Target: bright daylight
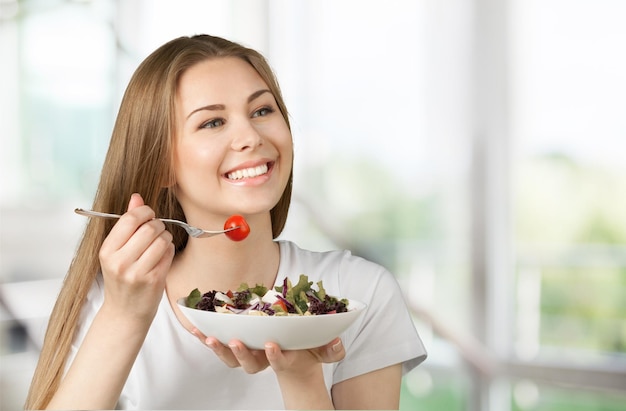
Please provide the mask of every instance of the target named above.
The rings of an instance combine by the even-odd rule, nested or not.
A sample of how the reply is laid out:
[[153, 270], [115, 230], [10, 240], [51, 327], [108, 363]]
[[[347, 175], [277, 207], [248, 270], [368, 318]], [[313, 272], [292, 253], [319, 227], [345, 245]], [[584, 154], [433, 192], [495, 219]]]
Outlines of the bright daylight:
[[[0, 409], [45, 408], [163, 409], [398, 408], [405, 411], [623, 411], [626, 400], [626, 29], [626, 2], [615, 0], [211, 0], [1, 0], [0, 11]], [[232, 42], [260, 53], [276, 76], [282, 95], [252, 57], [213, 57], [208, 48], [226, 49]], [[218, 233], [204, 239], [153, 217], [173, 218]], [[218, 36], [172, 44], [170, 52], [155, 51], [172, 39], [199, 34]], [[78, 215], [76, 208], [123, 215], [112, 218]], [[288, 193], [291, 186], [289, 213], [276, 211]], [[86, 375], [105, 374], [97, 389]], [[183, 72], [173, 81], [165, 66]], [[208, 55], [199, 64], [188, 55]]]

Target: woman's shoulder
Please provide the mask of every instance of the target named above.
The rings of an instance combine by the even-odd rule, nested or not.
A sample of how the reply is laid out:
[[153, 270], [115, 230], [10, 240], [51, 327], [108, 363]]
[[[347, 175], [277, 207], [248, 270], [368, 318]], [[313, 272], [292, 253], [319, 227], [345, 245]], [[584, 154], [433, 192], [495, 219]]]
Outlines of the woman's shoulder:
[[309, 250], [300, 247], [293, 242], [284, 240], [279, 241], [281, 254], [281, 262], [292, 266], [333, 268], [338, 269], [358, 269], [364, 272], [376, 272], [387, 271], [384, 267], [372, 261], [360, 256], [355, 255], [349, 250], [343, 249], [320, 251]]
[[386, 268], [379, 264], [360, 256], [355, 255], [349, 250], [314, 251], [301, 248], [293, 242], [287, 241], [281, 241], [281, 265], [279, 271], [279, 278], [289, 277], [293, 280], [298, 278], [302, 274], [307, 275], [310, 281], [316, 282], [321, 280], [327, 290], [337, 293], [343, 297], [359, 299], [363, 298], [363, 293], [367, 293], [373, 286], [382, 285], [393, 288], [396, 286], [395, 278]]

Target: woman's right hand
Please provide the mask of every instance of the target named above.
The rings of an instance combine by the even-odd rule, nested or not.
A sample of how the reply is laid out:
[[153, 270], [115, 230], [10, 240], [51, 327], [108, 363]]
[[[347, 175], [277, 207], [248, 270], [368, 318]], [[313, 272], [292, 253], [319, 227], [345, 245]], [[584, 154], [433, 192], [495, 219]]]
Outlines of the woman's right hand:
[[120, 218], [104, 241], [99, 252], [99, 257], [105, 285], [103, 307], [149, 324], [153, 319], [165, 288], [165, 279], [171, 265], [174, 254], [174, 247], [171, 234], [160, 220], [155, 219], [155, 212], [145, 204], [140, 194], [133, 194], [130, 199], [127, 212]]
[[[160, 220], [155, 220], [154, 210], [145, 205], [140, 195], [134, 193], [129, 201], [128, 210], [116, 223], [100, 248], [99, 256], [104, 282], [104, 303], [96, 314], [66, 374], [48, 405], [49, 409], [114, 409], [118, 399], [146, 336], [164, 292], [165, 280], [174, 256], [174, 248], [171, 235]], [[94, 370], [97, 370], [98, 378], [93, 378]]]

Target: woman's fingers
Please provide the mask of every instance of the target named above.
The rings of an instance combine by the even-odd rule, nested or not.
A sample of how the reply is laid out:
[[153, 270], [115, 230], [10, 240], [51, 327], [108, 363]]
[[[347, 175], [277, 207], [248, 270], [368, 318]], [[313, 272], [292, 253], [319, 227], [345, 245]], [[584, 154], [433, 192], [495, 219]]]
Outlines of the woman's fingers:
[[345, 349], [343, 344], [340, 338], [336, 338], [325, 346], [319, 348], [319, 357], [321, 358], [321, 362], [328, 363], [332, 363], [340, 361], [344, 359], [345, 355]]
[[300, 369], [320, 363], [332, 363], [340, 361], [345, 357], [345, 349], [340, 338], [336, 338], [327, 345], [308, 350], [290, 351], [282, 351], [277, 344], [269, 342], [265, 344], [265, 354], [271, 367], [277, 372], [296, 372]]
[[154, 269], [158, 271], [168, 267], [168, 261], [173, 255], [172, 235], [165, 229], [165, 225], [159, 220], [154, 219], [154, 211], [149, 207], [144, 205], [143, 200], [139, 194], [133, 194], [129, 202], [128, 210], [115, 225], [103, 243], [100, 252], [100, 258], [103, 268], [114, 274], [123, 276], [127, 275], [131, 281], [136, 280], [135, 276], [151, 273]]
[[226, 346], [213, 337], [207, 337], [198, 330], [194, 328], [191, 332], [197, 337], [213, 351], [228, 367], [233, 368], [241, 367], [246, 373], [253, 374], [261, 371], [267, 367], [269, 363], [263, 350], [250, 350], [244, 344], [237, 340], [233, 340]]
[[321, 363], [332, 363], [340, 361], [345, 357], [345, 349], [340, 338], [335, 339], [326, 345], [312, 349], [306, 350], [283, 351], [276, 343], [271, 342], [265, 343], [265, 350], [249, 350], [240, 340], [232, 340], [226, 346], [213, 337], [207, 337], [195, 327], [192, 332], [200, 341], [206, 345], [230, 368], [242, 367], [244, 371], [251, 374], [256, 373], [270, 366], [277, 372], [297, 372], [302, 368]]
[[133, 193], [130, 198], [127, 210], [129, 211], [134, 208], [135, 208], [145, 204], [144, 203], [143, 199], [140, 194], [136, 193]]
[[135, 271], [147, 273], [153, 270], [162, 259], [165, 254], [169, 255], [170, 247], [173, 252], [172, 234], [165, 229], [165, 225], [160, 220], [151, 220], [141, 225], [135, 233], [119, 251], [119, 258], [132, 262]]
[[245, 372], [252, 374], [259, 372], [268, 367], [269, 363], [263, 350], [249, 350], [241, 341], [235, 340], [231, 340], [228, 345], [232, 353]]
[[162, 259], [169, 260], [173, 255], [174, 247], [172, 241], [172, 236], [160, 221], [153, 220], [142, 224], [123, 244], [119, 236], [115, 238], [113, 230], [107, 238], [100, 251], [100, 258], [103, 271], [130, 282], [141, 281], [142, 277], [153, 273], [156, 268], [167, 265]]
[[160, 247], [164, 250], [162, 254], [160, 259], [154, 268], [157, 271], [165, 273], [164, 275], [166, 275], [173, 261], [175, 254], [175, 247], [173, 243], [173, 236], [166, 230], [160, 237]]
[[162, 221], [154, 219], [154, 211], [144, 203], [140, 195], [134, 194], [129, 201], [128, 210], [115, 224], [101, 246], [99, 255], [102, 271], [105, 281], [105, 301], [118, 309], [133, 312], [139, 317], [152, 318], [165, 287], [165, 279], [175, 253], [172, 236], [166, 229]]
[[239, 367], [240, 365], [237, 359], [234, 354], [229, 347], [223, 344], [213, 337], [206, 337], [202, 339], [203, 335], [200, 333], [199, 337], [203, 343], [213, 350], [214, 353], [219, 357], [221, 361], [225, 363], [228, 367], [233, 368]]
[[101, 258], [115, 253], [126, 245], [144, 223], [151, 222], [154, 218], [154, 211], [149, 207], [144, 205], [143, 200], [138, 194], [133, 194], [129, 202], [128, 210], [116, 223], [104, 241], [101, 247], [100, 254]]

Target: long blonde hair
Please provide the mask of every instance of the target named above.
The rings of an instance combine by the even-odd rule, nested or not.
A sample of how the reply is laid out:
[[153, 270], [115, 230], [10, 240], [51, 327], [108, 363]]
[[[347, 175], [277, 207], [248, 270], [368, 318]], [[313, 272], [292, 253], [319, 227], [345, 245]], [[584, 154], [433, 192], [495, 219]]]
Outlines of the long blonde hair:
[[[122, 100], [103, 167], [99, 184], [93, 203], [93, 209], [122, 214], [132, 193], [137, 192], [143, 196], [145, 203], [154, 209], [157, 216], [186, 220], [169, 182], [175, 181], [172, 168], [172, 137], [174, 133], [174, 104], [179, 78], [190, 66], [207, 59], [223, 57], [238, 57], [249, 63], [259, 74], [273, 93], [282, 114], [289, 127], [288, 115], [278, 83], [268, 63], [258, 52], [221, 38], [207, 35], [176, 38], [157, 49], [140, 64], [130, 81]], [[47, 405], [59, 386], [84, 301], [100, 268], [98, 251], [115, 222], [92, 218], [88, 223], [74, 258], [70, 266], [51, 316], [42, 349], [25, 405], [25, 409], [42, 409]], [[293, 171], [282, 196], [270, 213], [274, 239], [283, 231], [290, 203], [293, 177]], [[177, 253], [184, 249], [188, 236], [182, 231], [172, 227]]]

